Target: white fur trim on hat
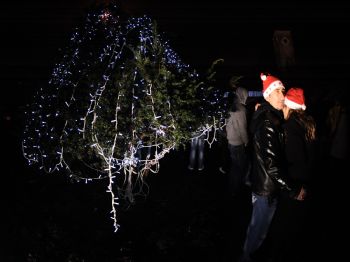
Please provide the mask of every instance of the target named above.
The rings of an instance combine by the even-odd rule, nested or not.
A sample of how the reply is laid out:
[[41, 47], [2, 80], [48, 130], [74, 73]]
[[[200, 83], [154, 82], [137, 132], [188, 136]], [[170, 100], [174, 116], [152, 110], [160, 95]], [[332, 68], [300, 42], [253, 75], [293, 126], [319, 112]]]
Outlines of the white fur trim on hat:
[[301, 105], [294, 102], [290, 100], [286, 97], [285, 97], [284, 101], [285, 105], [292, 109], [297, 110], [299, 109], [306, 110], [306, 106], [305, 104]]
[[275, 80], [277, 81], [272, 82], [268, 87], [263, 93], [264, 98], [267, 98], [275, 89], [280, 88], [285, 89], [285, 88], [280, 80]]

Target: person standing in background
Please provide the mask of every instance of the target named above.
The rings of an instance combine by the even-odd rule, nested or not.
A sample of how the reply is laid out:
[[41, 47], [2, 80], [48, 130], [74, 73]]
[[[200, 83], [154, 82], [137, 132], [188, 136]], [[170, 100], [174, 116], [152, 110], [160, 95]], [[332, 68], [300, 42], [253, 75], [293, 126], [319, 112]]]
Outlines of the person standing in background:
[[236, 94], [233, 105], [229, 113], [229, 117], [226, 124], [226, 131], [230, 156], [229, 183], [229, 195], [234, 197], [239, 193], [245, 183], [245, 179], [248, 165], [247, 161], [248, 161], [246, 149], [249, 140], [248, 138], [246, 105], [246, 101], [248, 97], [248, 93], [247, 89], [241, 87], [237, 87], [235, 94]]
[[194, 133], [194, 137], [191, 140], [191, 144], [189, 162], [188, 169], [193, 171], [196, 167], [198, 171], [202, 171], [204, 168], [204, 160], [205, 138], [205, 134], [201, 133]]
[[235, 104], [237, 98], [236, 94], [237, 88], [238, 88], [237, 83], [241, 77], [236, 76], [232, 76], [229, 81], [228, 88], [228, 90], [224, 93], [223, 102], [226, 105], [228, 113], [225, 117], [225, 124], [222, 128], [218, 130], [218, 146], [220, 154], [219, 161], [219, 171], [224, 174], [228, 173], [230, 168], [231, 163], [230, 158], [230, 154], [228, 144], [226, 127], [227, 125], [227, 121], [229, 117], [230, 111], [232, 111], [232, 108], [236, 108]]

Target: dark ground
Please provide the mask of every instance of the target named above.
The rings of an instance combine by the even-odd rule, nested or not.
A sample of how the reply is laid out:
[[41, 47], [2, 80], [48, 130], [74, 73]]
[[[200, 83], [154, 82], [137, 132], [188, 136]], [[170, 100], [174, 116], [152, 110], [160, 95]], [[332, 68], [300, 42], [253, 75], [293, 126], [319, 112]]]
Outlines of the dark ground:
[[[27, 166], [21, 154], [20, 145], [14, 126], [5, 126], [6, 131], [4, 164], [6, 168], [3, 174], [2, 191], [5, 202], [2, 209], [3, 226], [5, 234], [1, 234], [4, 249], [0, 261], [9, 262], [16, 261], [96, 261], [100, 262], [125, 261], [236, 261], [240, 252], [250, 213], [250, 197], [248, 189], [244, 190], [240, 196], [235, 199], [229, 199], [226, 193], [227, 177], [218, 171], [218, 149], [215, 143], [211, 149], [206, 148], [206, 166], [202, 172], [187, 170], [188, 150], [174, 151], [161, 160], [160, 170], [159, 174], [150, 174], [146, 179], [149, 186], [149, 194], [145, 197], [138, 197], [137, 202], [132, 205], [122, 204], [118, 210], [118, 221], [121, 226], [118, 232], [114, 233], [113, 225], [109, 216], [110, 202], [105, 183], [72, 183], [62, 175], [42, 175], [34, 168]], [[310, 200], [312, 211], [308, 221], [308, 228], [302, 238], [307, 240], [306, 257], [311, 261], [333, 261], [342, 249], [334, 249], [342, 244], [336, 235], [343, 230], [345, 219], [337, 207], [343, 202], [326, 177], [322, 171], [315, 184], [315, 189]]]

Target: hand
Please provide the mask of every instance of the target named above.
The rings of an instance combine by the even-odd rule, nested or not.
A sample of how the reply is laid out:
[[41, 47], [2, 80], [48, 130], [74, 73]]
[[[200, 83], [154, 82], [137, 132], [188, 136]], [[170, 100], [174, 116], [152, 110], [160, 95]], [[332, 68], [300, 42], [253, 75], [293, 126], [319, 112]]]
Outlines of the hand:
[[260, 103], [256, 103], [254, 109], [255, 107], [255, 111], [258, 109], [261, 104]]
[[295, 199], [299, 201], [303, 201], [305, 198], [307, 193], [305, 188], [303, 187], [302, 187], [299, 193], [296, 197]]

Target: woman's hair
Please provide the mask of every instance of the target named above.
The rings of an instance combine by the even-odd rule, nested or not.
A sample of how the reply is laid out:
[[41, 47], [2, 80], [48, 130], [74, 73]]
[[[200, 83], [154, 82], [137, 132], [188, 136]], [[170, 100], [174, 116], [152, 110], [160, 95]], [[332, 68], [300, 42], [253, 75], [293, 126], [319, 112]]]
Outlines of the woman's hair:
[[305, 131], [305, 137], [306, 141], [314, 141], [316, 138], [316, 123], [312, 116], [305, 114], [304, 110], [298, 109], [299, 110], [290, 109], [289, 114], [289, 116], [294, 115], [296, 120], [300, 125], [304, 127]]

